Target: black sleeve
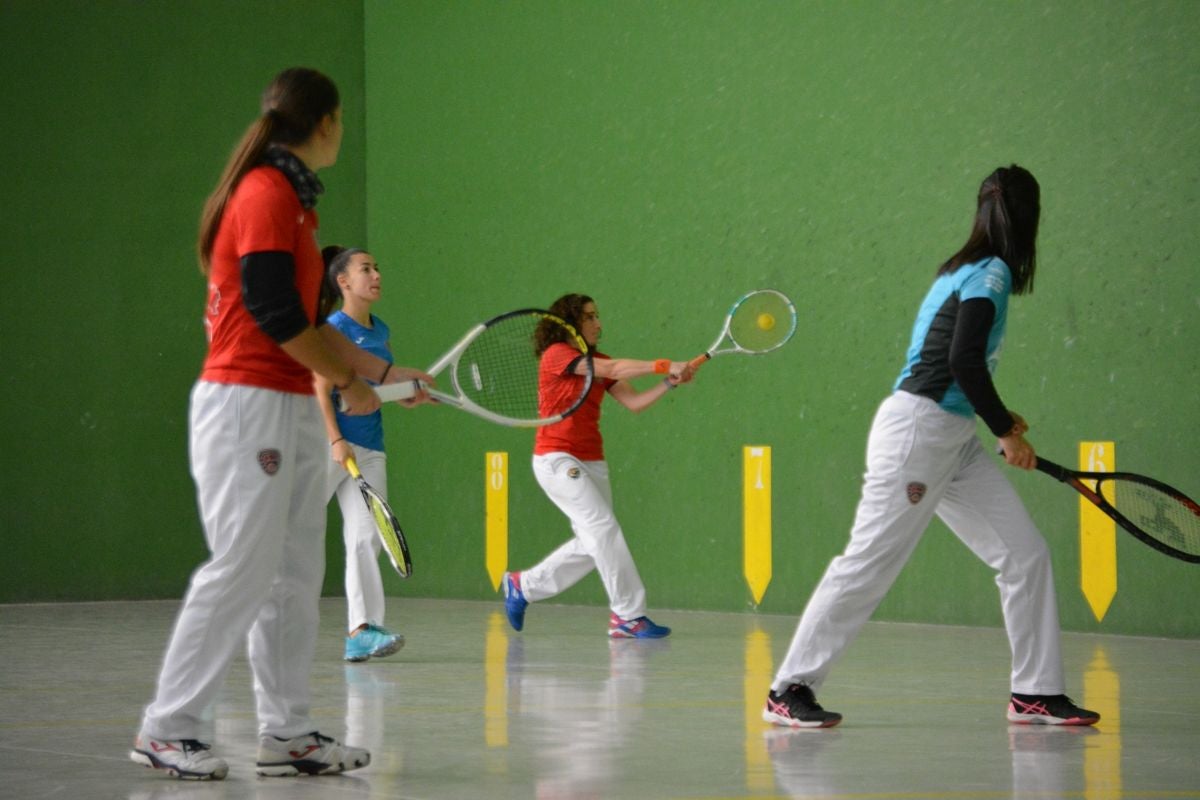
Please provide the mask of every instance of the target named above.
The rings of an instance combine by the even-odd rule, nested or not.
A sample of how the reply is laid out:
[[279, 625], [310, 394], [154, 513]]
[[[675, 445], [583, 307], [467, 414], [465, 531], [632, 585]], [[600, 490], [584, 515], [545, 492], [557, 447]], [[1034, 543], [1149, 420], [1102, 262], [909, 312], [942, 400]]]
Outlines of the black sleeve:
[[241, 259], [241, 283], [244, 304], [260, 329], [278, 343], [284, 343], [298, 335], [310, 325], [295, 285], [295, 268], [292, 254], [282, 251], [262, 251], [248, 254]]
[[[575, 358], [568, 364], [563, 373], [564, 376], [571, 376], [576, 374], [575, 370], [581, 361], [585, 359], [592, 359], [592, 355], [590, 353], [585, 355], [581, 354]], [[606, 391], [610, 390], [611, 386], [610, 385]]]
[[1013, 418], [1001, 400], [996, 390], [986, 363], [987, 340], [995, 317], [995, 307], [991, 300], [984, 298], [973, 298], [962, 303], [959, 308], [949, 354], [949, 365], [952, 375], [978, 414], [996, 437], [1004, 435], [1014, 426]]

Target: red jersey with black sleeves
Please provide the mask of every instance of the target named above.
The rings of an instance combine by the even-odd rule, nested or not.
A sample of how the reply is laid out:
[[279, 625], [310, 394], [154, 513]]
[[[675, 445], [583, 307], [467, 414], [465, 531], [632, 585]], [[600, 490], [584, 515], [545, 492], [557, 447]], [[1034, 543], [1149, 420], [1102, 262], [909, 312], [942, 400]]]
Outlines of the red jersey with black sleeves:
[[[599, 428], [601, 405], [605, 393], [615, 380], [596, 377], [583, 404], [570, 416], [560, 422], [538, 428], [535, 435], [534, 455], [541, 455], [554, 452], [566, 452], [583, 461], [599, 461], [604, 459], [603, 443]], [[541, 357], [539, 368], [539, 413], [543, 416], [551, 416], [570, 406], [578, 395], [585, 378], [573, 373], [572, 368], [576, 361], [584, 356], [575, 347], [559, 341], [547, 348]], [[593, 351], [593, 359], [610, 359], [607, 355]]]
[[286, 354], [255, 322], [243, 302], [240, 259], [253, 252], [282, 251], [291, 254], [295, 265], [295, 286], [309, 321], [314, 322], [324, 267], [316, 237], [318, 218], [314, 209], [304, 209], [287, 177], [275, 167], [259, 166], [250, 170], [240, 181], [225, 207], [212, 250], [205, 320], [209, 346], [200, 379], [218, 383], [247, 385], [300, 394], [312, 394], [312, 372]]

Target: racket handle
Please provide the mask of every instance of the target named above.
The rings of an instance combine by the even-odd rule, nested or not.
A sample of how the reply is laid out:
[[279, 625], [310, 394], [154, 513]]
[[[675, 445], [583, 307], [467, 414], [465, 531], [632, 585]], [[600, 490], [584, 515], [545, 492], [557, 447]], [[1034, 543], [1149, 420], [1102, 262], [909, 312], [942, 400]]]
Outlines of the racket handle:
[[[423, 388], [423, 384], [417, 380], [412, 380], [381, 385], [373, 387], [381, 402], [387, 402], [406, 399], [413, 397]], [[345, 412], [347, 408], [344, 396], [339, 395], [339, 411]]]
[[420, 380], [411, 380], [381, 385], [373, 387], [382, 402], [387, 402], [406, 399], [413, 397], [424, 387]]
[[345, 467], [350, 475], [356, 479], [362, 476], [353, 455], [347, 457], [345, 463]]
[[710, 360], [712, 356], [707, 352], [689, 361], [689, 366], [693, 369], [697, 368], [708, 360]]

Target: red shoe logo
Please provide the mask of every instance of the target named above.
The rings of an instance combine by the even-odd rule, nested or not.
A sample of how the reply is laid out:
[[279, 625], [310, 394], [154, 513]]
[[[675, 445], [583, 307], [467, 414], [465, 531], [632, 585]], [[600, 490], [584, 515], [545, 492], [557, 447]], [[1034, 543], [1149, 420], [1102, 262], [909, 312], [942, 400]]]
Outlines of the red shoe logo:
[[768, 697], [766, 705], [769, 712], [790, 719], [791, 715], [787, 706], [781, 702], [775, 702]]
[[320, 749], [320, 745], [308, 745], [304, 750], [300, 751], [295, 750], [289, 751], [289, 755], [294, 759], [299, 760], [304, 758], [311, 753]]
[[157, 753], [173, 751], [177, 751], [180, 749], [167, 742], [162, 742], [151, 740], [150, 744], [153, 751]]
[[1050, 716], [1049, 712], [1046, 706], [1040, 702], [1028, 703], [1013, 698], [1012, 701], [1018, 713]]

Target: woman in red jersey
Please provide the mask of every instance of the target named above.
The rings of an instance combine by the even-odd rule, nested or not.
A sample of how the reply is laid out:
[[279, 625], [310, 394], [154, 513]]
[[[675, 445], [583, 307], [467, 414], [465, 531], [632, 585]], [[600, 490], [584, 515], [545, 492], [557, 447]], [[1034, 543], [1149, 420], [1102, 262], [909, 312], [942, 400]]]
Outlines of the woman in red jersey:
[[[550, 598], [565, 590], [596, 569], [610, 600], [610, 638], [663, 638], [671, 629], [654, 624], [646, 615], [645, 590], [613, 509], [612, 496], [599, 426], [601, 402], [607, 392], [630, 411], [639, 412], [653, 405], [675, 386], [691, 380], [693, 371], [686, 361], [614, 359], [596, 350], [602, 328], [595, 302], [588, 296], [570, 293], [558, 299], [549, 310], [575, 327], [590, 349], [596, 378], [582, 407], [563, 421], [537, 429], [533, 461], [534, 474], [545, 493], [569, 518], [575, 536], [531, 569], [504, 574], [503, 583], [508, 621], [516, 631], [522, 630], [527, 603]], [[558, 325], [543, 325], [535, 332], [535, 350], [541, 358], [539, 376], [539, 412], [544, 416], [553, 415], [577, 398], [586, 370], [585, 356], [571, 343], [564, 340]], [[664, 374], [664, 380], [641, 392], [631, 386], [629, 379], [651, 374]]]
[[341, 104], [336, 86], [318, 71], [298, 68], [281, 72], [263, 93], [261, 115], [244, 134], [203, 212], [199, 241], [200, 263], [209, 285], [205, 321], [210, 347], [190, 400], [190, 463], [210, 557], [193, 575], [165, 655], [153, 702], [146, 708], [130, 759], [184, 779], [224, 779], [229, 767], [205, 742], [205, 712], [217, 696], [234, 655], [246, 646], [253, 675], [259, 726], [258, 774], [273, 776], [338, 772], [365, 766], [371, 758], [366, 750], [346, 746], [313, 730], [310, 714], [309, 674], [318, 628], [318, 601], [323, 578], [327, 444], [313, 387], [314, 372], [335, 384], [355, 414], [377, 410], [378, 399], [360, 376], [383, 382], [429, 377], [416, 370], [397, 367], [358, 348], [316, 316], [324, 263], [317, 244], [316, 200], [323, 188], [315, 172], [336, 163], [342, 136]]

